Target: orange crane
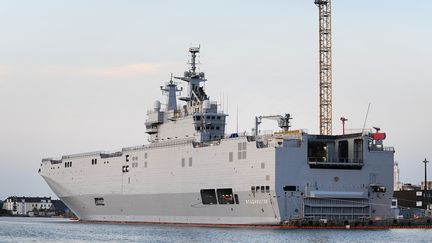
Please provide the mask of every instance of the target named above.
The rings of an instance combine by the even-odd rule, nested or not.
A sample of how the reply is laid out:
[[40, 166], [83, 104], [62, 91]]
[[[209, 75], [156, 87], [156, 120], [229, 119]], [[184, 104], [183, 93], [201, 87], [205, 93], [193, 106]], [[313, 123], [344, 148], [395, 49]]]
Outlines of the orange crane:
[[332, 135], [332, 46], [331, 23], [331, 0], [315, 0], [315, 5], [317, 5], [319, 9], [319, 69], [320, 103], [320, 135]]

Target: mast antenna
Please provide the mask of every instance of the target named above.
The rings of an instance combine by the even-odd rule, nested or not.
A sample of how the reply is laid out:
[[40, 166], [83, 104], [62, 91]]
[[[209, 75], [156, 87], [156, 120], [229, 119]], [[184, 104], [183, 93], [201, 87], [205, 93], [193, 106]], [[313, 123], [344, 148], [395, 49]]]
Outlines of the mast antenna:
[[315, 0], [315, 5], [317, 5], [319, 9], [319, 76], [320, 98], [320, 135], [332, 135], [332, 45], [331, 22], [331, 0]]
[[362, 130], [362, 134], [363, 133], [365, 128], [369, 112], [371, 103], [369, 103], [368, 106], [367, 112], [365, 118]]

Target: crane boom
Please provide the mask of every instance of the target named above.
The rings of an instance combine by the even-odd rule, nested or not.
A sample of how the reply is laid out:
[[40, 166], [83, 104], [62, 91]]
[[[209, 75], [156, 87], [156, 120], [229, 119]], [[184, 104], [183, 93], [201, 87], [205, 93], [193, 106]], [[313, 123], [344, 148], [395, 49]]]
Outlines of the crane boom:
[[320, 135], [332, 135], [332, 46], [331, 23], [331, 0], [315, 0], [315, 4], [318, 6], [319, 10], [319, 68], [320, 104]]
[[263, 116], [259, 116], [255, 117], [255, 135], [258, 136], [259, 132], [259, 131], [258, 127], [260, 123], [261, 125], [262, 119], [266, 119], [275, 120], [278, 122], [278, 126], [284, 130], [284, 131], [288, 131], [291, 126], [290, 123], [291, 117], [288, 113], [284, 115], [275, 115]]

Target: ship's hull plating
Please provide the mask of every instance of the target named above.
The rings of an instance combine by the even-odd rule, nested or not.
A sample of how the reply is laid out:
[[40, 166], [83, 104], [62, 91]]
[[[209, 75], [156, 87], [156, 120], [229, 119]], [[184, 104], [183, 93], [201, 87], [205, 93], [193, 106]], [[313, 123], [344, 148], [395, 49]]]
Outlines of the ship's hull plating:
[[[96, 221], [165, 223], [240, 225], [277, 225], [289, 220], [308, 219], [355, 220], [369, 218], [388, 218], [393, 216], [391, 212], [393, 152], [363, 149], [361, 166], [339, 163], [335, 165], [324, 163], [318, 168], [308, 162], [308, 134], [301, 134], [292, 139], [281, 140], [273, 139], [263, 147], [245, 137], [223, 140], [211, 146], [195, 147], [190, 143], [179, 144], [172, 146], [146, 147], [122, 150], [122, 154], [108, 157], [98, 153], [70, 156], [64, 156], [61, 161], [43, 161], [40, 173], [54, 192], [81, 220]], [[218, 197], [213, 203], [206, 204], [201, 190], [213, 190]], [[367, 148], [367, 139], [361, 136], [355, 136], [351, 138], [341, 137], [345, 140], [363, 142], [363, 148]], [[218, 190], [232, 190], [231, 195], [219, 195]], [[222, 197], [235, 198], [231, 203], [224, 204]], [[387, 191], [373, 191], [378, 186]]]
[[[161, 223], [208, 224], [255, 224], [259, 225], [268, 224], [277, 224], [281, 221], [277, 216], [276, 208], [272, 208], [272, 204], [266, 199], [257, 199], [249, 204], [242, 202], [238, 205], [201, 205], [200, 193], [179, 193], [177, 194], [126, 195], [112, 195], [104, 197], [105, 201], [111, 205], [108, 207], [98, 207], [94, 205], [94, 198], [101, 195], [91, 195], [64, 197], [60, 199], [74, 209], [80, 219], [86, 221], [119, 222], [138, 222]], [[240, 192], [239, 197], [244, 196], [248, 192]], [[258, 204], [267, 201], [267, 204]]]

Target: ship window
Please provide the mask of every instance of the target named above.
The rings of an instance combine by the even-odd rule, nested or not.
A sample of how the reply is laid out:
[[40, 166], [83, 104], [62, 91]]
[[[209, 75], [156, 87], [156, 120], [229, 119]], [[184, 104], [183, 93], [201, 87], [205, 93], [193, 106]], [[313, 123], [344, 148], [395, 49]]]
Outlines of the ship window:
[[297, 186], [287, 185], [283, 187], [283, 190], [286, 191], [296, 191], [297, 189], [297, 187], [295, 187]]
[[190, 157], [189, 160], [189, 167], [192, 167], [192, 157]]
[[231, 188], [227, 188], [225, 189], [217, 189], [217, 197], [220, 205], [221, 204], [234, 204], [234, 198], [233, 193]]
[[266, 180], [269, 181], [270, 181], [270, 175], [266, 175]]
[[258, 192], [260, 188], [260, 186], [256, 186], [255, 189], [256, 187], [256, 192]]
[[202, 119], [200, 118], [202, 117], [198, 116], [196, 118], [197, 121], [200, 121]]
[[217, 116], [217, 119], [220, 120], [222, 118], [219, 116]]
[[327, 161], [327, 150], [328, 152], [327, 144], [323, 142], [311, 141], [309, 141], [308, 144], [308, 158], [310, 162], [323, 162]]
[[234, 194], [235, 204], [239, 204], [239, 199], [237, 194]]
[[200, 191], [202, 202], [202, 204], [206, 205], [217, 204], [217, 200], [215, 190], [213, 189], [201, 189]]
[[265, 191], [265, 187], [263, 186], [261, 186], [261, 192], [264, 193]]
[[246, 159], [246, 151], [242, 151], [242, 158], [245, 159]]
[[255, 193], [255, 186], [251, 186], [251, 192], [254, 193]]
[[210, 119], [210, 116], [207, 116], [206, 119]]
[[338, 151], [339, 149], [339, 162], [347, 162], [348, 160], [348, 141], [346, 140], [342, 140], [344, 141], [339, 141], [338, 146], [339, 146]]
[[144, 155], [144, 156], [146, 160], [148, 156], [146, 152]]
[[246, 142], [243, 142], [242, 146], [243, 144], [243, 150], [246, 150]]
[[233, 152], [229, 152], [229, 162], [233, 162]]
[[104, 198], [94, 198], [95, 202], [95, 205], [98, 206], [104, 206], [105, 205], [104, 200]]
[[185, 160], [183, 157], [181, 160], [181, 166], [184, 167], [185, 167]]
[[215, 116], [212, 116], [211, 119], [215, 119]]
[[129, 162], [129, 155], [126, 155], [125, 160], [126, 158], [126, 162]]
[[270, 191], [270, 186], [266, 186], [265, 188], [267, 193], [271, 192]]
[[145, 168], [147, 168], [147, 162], [145, 162], [144, 165]]
[[264, 169], [265, 167], [265, 163], [263, 163], [265, 162], [261, 163], [261, 168]]
[[240, 150], [238, 153], [238, 160], [241, 160], [242, 158], [242, 153]]
[[242, 150], [242, 143], [238, 143], [238, 150]]
[[218, 126], [217, 125], [216, 130], [220, 130], [220, 127]]

